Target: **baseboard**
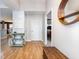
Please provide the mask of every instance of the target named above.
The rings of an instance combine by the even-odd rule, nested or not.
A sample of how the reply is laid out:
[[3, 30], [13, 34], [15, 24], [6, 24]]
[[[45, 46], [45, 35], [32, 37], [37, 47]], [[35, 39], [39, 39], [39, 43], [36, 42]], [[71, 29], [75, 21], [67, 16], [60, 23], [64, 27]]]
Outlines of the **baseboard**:
[[25, 40], [26, 42], [30, 42], [32, 40]]
[[43, 43], [43, 40], [25, 40], [26, 42], [33, 41], [42, 41]]

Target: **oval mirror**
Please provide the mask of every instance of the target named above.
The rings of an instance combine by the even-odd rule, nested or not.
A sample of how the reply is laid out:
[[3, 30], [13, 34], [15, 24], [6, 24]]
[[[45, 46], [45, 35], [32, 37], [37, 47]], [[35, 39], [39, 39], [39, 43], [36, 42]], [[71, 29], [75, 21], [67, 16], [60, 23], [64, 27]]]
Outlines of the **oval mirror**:
[[79, 10], [78, 6], [79, 6], [78, 0], [61, 0], [61, 2], [58, 9], [58, 16], [59, 20], [62, 24], [67, 25], [73, 24], [79, 21]]

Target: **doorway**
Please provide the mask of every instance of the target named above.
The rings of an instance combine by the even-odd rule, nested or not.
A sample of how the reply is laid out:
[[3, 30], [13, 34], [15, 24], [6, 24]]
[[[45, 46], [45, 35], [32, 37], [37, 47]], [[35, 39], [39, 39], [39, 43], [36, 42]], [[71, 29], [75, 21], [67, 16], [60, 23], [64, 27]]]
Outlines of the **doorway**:
[[51, 40], [52, 42], [51, 37], [52, 31], [51, 33], [52, 29], [52, 24], [51, 19], [52, 21], [51, 16], [51, 10], [47, 15], [47, 46], [51, 46]]

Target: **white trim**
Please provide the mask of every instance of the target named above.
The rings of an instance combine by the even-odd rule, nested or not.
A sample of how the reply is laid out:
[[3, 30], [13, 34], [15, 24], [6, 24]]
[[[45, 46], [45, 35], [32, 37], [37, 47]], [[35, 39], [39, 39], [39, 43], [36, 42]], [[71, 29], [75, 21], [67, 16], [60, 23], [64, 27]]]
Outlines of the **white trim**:
[[30, 40], [33, 41], [44, 41], [42, 40]]
[[32, 40], [26, 40], [24, 41], [30, 42]]
[[45, 45], [47, 45], [47, 15], [45, 13]]
[[51, 14], [52, 18], [51, 16], [52, 21], [51, 19], [52, 30], [50, 31], [52, 31], [51, 36], [51, 47], [54, 47], [54, 22], [53, 17], [54, 13], [53, 15], [53, 9], [51, 10]]
[[26, 42], [37, 41], [42, 41], [43, 43], [43, 40], [26, 40]]

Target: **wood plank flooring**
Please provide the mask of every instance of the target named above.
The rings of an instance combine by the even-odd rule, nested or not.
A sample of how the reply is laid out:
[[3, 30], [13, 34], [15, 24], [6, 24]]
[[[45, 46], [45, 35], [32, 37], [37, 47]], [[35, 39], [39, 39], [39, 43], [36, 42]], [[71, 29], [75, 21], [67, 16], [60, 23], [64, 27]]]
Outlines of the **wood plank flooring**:
[[25, 46], [23, 47], [10, 47], [6, 45], [7, 46], [3, 47], [3, 51], [2, 49], [3, 53], [3, 57], [1, 58], [6, 59], [43, 59], [43, 43], [41, 42], [27, 42]]
[[57, 48], [53, 47], [44, 47], [44, 59], [68, 59], [65, 55], [60, 52]]
[[[2, 58], [0, 59], [68, 59], [64, 57], [66, 56], [61, 55], [63, 54], [61, 53], [55, 48], [50, 48], [52, 49], [48, 48], [43, 48], [45, 47], [43, 43], [44, 42], [26, 42], [25, 46], [21, 47], [10, 47], [8, 44], [8, 39], [4, 39], [6, 40], [1, 40], [2, 42], [1, 41], [1, 46]], [[45, 55], [47, 58], [44, 58]]]

